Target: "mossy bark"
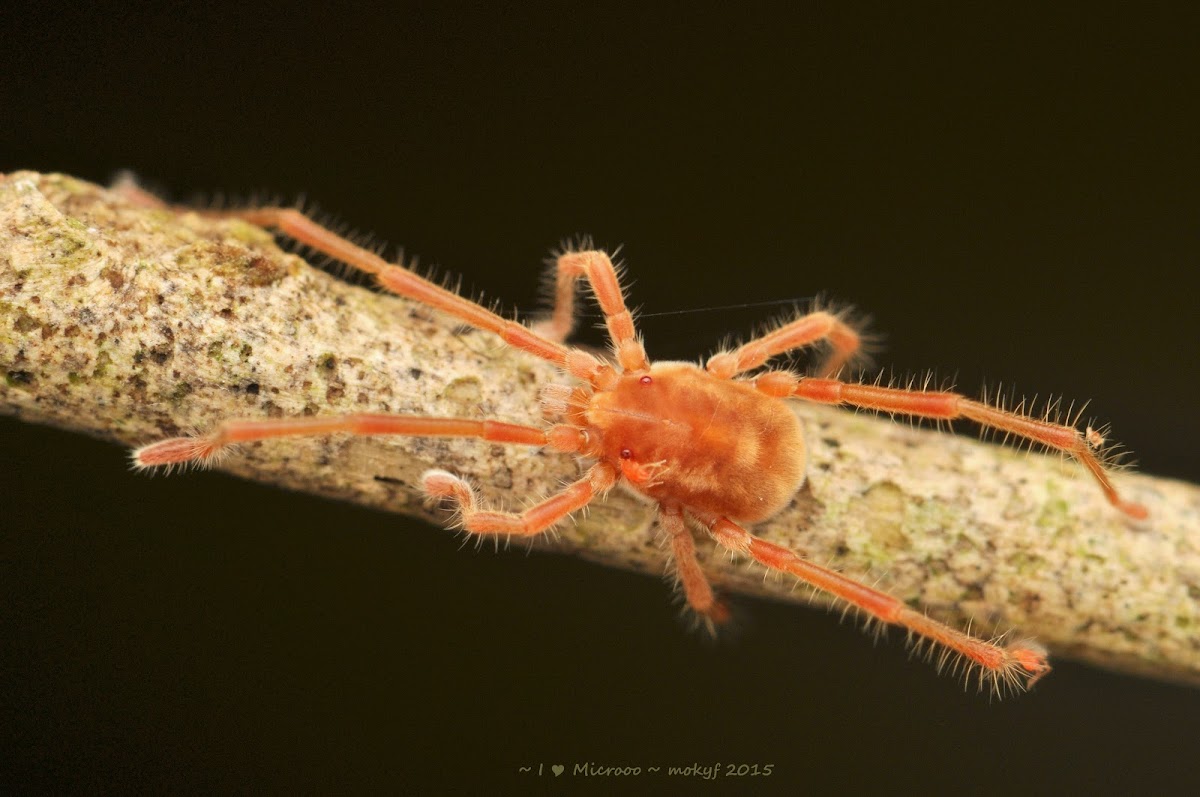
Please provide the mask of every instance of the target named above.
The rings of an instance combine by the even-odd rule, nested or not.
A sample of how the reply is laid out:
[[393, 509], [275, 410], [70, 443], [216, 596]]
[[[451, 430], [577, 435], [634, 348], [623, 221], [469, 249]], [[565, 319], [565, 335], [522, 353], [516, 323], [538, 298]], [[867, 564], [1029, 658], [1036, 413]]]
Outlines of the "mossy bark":
[[[436, 414], [539, 423], [538, 389], [564, 378], [551, 367], [419, 305], [343, 282], [278, 249], [271, 234], [247, 224], [135, 206], [100, 187], [64, 176], [19, 172], [0, 179], [0, 412], [134, 446], [234, 417], [265, 417], [362, 411]], [[1044, 642], [1054, 654], [1165, 679], [1200, 682], [1200, 488], [1132, 473], [1117, 476], [1120, 490], [1151, 507], [1151, 520], [1135, 526], [1108, 505], [1094, 483], [1074, 464], [824, 407], [797, 404], [807, 435], [807, 483], [790, 507], [754, 530], [760, 535], [872, 582], [951, 624], [1017, 629]], [[274, 441], [243, 447], [217, 467], [243, 477], [445, 522], [445, 513], [425, 506], [416, 486], [423, 471], [434, 466], [471, 477], [490, 504], [517, 507], [580, 474], [573, 457], [476, 441], [339, 437]], [[659, 575], [665, 564], [649, 506], [618, 491], [537, 545]], [[804, 602], [825, 600], [783, 578], [767, 578], [700, 541], [700, 555], [719, 587]]]

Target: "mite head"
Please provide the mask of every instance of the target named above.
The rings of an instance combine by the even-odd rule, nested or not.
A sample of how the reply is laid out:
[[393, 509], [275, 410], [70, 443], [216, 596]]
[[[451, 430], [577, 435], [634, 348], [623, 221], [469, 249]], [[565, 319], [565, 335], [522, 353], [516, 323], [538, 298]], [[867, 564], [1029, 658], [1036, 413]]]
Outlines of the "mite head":
[[680, 418], [671, 403], [671, 396], [677, 389], [671, 374], [655, 373], [627, 374], [620, 377], [612, 390], [599, 392], [591, 396], [586, 413], [586, 424], [597, 449], [597, 456], [618, 465], [624, 478], [635, 487], [644, 490], [659, 484], [662, 476], [686, 449], [690, 428], [686, 419]]

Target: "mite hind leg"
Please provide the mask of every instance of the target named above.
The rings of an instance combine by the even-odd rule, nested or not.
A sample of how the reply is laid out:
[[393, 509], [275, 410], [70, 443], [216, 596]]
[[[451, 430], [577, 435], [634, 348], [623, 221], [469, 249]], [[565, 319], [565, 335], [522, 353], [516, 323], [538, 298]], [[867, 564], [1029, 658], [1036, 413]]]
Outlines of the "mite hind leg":
[[[1105, 443], [1104, 436], [1089, 427], [1084, 433], [1070, 425], [1035, 418], [997, 407], [948, 391], [928, 391], [849, 383], [834, 379], [807, 378], [793, 381], [791, 392], [781, 394], [821, 403], [836, 404], [940, 420], [968, 419], [987, 427], [1022, 437], [1068, 455], [1082, 464], [1092, 475], [1111, 504], [1129, 517], [1140, 520], [1149, 517], [1148, 509], [1142, 504], [1123, 498], [1114, 486], [1104, 460], [1104, 452], [1094, 450]], [[777, 396], [787, 389], [787, 376], [766, 375], [771, 381], [763, 383], [769, 393]]]
[[969, 671], [977, 670], [980, 688], [986, 687], [998, 694], [1005, 690], [1028, 688], [1050, 671], [1045, 649], [1030, 640], [1020, 640], [1004, 645], [979, 639], [932, 619], [896, 598], [829, 569], [812, 563], [790, 550], [757, 537], [726, 518], [714, 515], [701, 518], [718, 544], [736, 553], [746, 555], [768, 568], [793, 575], [816, 588], [844, 601], [882, 623], [901, 626], [919, 639], [940, 646], [945, 655], [938, 660], [941, 667], [953, 656]]

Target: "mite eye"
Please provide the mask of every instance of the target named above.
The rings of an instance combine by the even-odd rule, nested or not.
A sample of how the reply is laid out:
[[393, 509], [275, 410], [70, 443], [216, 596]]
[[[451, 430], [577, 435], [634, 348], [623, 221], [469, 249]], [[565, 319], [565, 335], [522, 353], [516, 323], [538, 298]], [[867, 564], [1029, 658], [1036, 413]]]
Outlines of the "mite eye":
[[643, 385], [648, 385], [652, 383], [652, 377], [647, 375], [640, 378], [639, 382]]
[[629, 459], [633, 456], [631, 450], [627, 449], [622, 449], [619, 456], [623, 459]]

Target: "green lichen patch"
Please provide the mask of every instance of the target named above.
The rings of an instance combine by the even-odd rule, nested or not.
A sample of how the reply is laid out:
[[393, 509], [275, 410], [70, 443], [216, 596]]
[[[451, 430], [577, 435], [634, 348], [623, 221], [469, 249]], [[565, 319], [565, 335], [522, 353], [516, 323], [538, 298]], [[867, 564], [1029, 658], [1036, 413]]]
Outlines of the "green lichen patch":
[[32, 388], [36, 382], [36, 377], [31, 371], [25, 370], [10, 370], [6, 372], [6, 384], [8, 387], [21, 388]]
[[53, 262], [53, 264], [62, 267], [72, 268], [92, 259], [95, 255], [90, 243], [87, 239], [59, 227], [52, 227], [36, 236], [36, 244], [44, 260]]
[[254, 255], [247, 264], [245, 268], [245, 277], [247, 284], [256, 287], [262, 287], [271, 285], [281, 280], [287, 273], [287, 267], [277, 260], [261, 255]]
[[274, 240], [273, 235], [262, 228], [240, 219], [231, 219], [225, 223], [230, 236], [245, 244], [255, 246], [268, 246], [273, 244]]
[[95, 364], [92, 374], [93, 378], [102, 378], [108, 374], [112, 361], [111, 355], [106, 351], [102, 351], [97, 355]]
[[904, 528], [906, 497], [903, 491], [892, 482], [881, 482], [870, 487], [862, 498], [865, 506], [866, 527], [870, 537], [880, 548], [887, 550], [901, 550], [908, 547], [909, 540]]
[[447, 384], [442, 393], [442, 398], [457, 403], [471, 406], [476, 405], [482, 400], [483, 388], [481, 380], [475, 376], [466, 376], [454, 380]]
[[1018, 551], [1008, 558], [1008, 563], [1015, 569], [1017, 573], [1023, 576], [1029, 576], [1045, 568], [1048, 563], [1045, 557], [1039, 555], [1031, 552], [1023, 551]]
[[278, 259], [269, 257], [240, 244], [209, 241], [199, 241], [177, 252], [177, 261], [181, 267], [192, 269], [203, 266], [231, 283], [239, 283], [255, 287], [268, 286], [281, 280], [288, 272], [287, 266]]
[[37, 329], [41, 326], [41, 322], [31, 316], [22, 308], [18, 313], [17, 317], [13, 324], [13, 329], [18, 332], [26, 333]]
[[946, 533], [957, 524], [957, 519], [960, 515], [953, 506], [943, 501], [931, 497], [909, 506], [907, 520], [907, 529], [913, 536], [924, 536], [928, 534]]
[[114, 291], [119, 290], [124, 286], [126, 281], [125, 276], [119, 269], [110, 264], [101, 269], [99, 276], [110, 284]]
[[1049, 497], [1042, 505], [1035, 521], [1036, 525], [1041, 529], [1054, 530], [1056, 534], [1064, 530], [1071, 524], [1069, 503], [1059, 495], [1059, 491], [1054, 483], [1051, 483], [1048, 488]]

